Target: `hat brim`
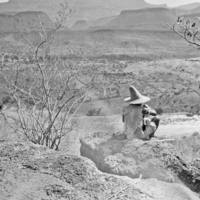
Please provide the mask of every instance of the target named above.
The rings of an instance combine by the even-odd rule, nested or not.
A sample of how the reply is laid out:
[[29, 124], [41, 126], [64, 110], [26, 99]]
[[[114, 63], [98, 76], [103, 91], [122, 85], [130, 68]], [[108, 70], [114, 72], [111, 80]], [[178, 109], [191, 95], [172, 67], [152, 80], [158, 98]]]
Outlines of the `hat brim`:
[[129, 103], [130, 104], [138, 104], [145, 103], [151, 100], [149, 99], [151, 98], [144, 96], [142, 96], [138, 99], [133, 101], [132, 102], [131, 97], [129, 97], [125, 99], [124, 100], [124, 101]]

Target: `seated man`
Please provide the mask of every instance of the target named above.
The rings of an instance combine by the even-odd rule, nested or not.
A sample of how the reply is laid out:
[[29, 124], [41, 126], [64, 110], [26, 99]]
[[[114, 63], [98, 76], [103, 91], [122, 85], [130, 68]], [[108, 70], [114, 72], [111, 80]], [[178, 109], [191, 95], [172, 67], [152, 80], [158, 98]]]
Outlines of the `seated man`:
[[146, 116], [151, 117], [149, 116], [154, 116], [154, 118], [157, 114], [156, 111], [152, 109], [148, 106], [146, 104], [150, 99], [150, 98], [141, 94], [134, 86], [130, 86], [129, 89], [130, 93], [130, 97], [129, 97], [123, 100], [128, 103], [130, 104], [122, 109], [122, 120], [124, 123], [124, 128], [123, 132], [127, 139], [138, 139], [147, 140], [152, 137], [153, 137], [160, 121], [155, 118], [146, 123], [145, 125], [144, 119]]

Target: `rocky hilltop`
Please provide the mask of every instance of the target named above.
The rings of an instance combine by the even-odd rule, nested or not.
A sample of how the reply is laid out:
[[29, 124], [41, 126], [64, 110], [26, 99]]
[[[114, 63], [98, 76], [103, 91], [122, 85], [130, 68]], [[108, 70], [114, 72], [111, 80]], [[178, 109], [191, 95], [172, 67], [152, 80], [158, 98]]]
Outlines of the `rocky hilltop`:
[[129, 141], [123, 138], [123, 135], [103, 133], [94, 133], [93, 135], [80, 139], [81, 145], [81, 155], [90, 159], [96, 164], [97, 168], [104, 172], [112, 174], [127, 176], [133, 178], [135, 178], [142, 174], [144, 179], [155, 178], [162, 181], [169, 182], [183, 183], [191, 189], [196, 192], [200, 193], [200, 175], [199, 170], [197, 166], [192, 166], [188, 163], [185, 162], [181, 154], [170, 141], [164, 142], [153, 140], [148, 142], [148, 141], [135, 140]]

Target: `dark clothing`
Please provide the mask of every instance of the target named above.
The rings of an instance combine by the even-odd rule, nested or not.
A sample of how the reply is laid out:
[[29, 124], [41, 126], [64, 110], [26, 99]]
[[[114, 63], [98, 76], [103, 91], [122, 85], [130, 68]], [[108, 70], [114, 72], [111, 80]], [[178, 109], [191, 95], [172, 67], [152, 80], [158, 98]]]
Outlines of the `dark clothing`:
[[155, 132], [158, 128], [160, 120], [158, 117], [154, 117], [152, 120], [152, 123], [153, 121], [156, 125], [156, 130], [152, 133], [149, 135], [149, 139], [152, 139], [150, 138], [154, 137]]
[[157, 113], [154, 109], [150, 108], [146, 103], [145, 105], [144, 103], [142, 112], [143, 114], [143, 118], [144, 116], [144, 115], [148, 114], [149, 115], [156, 116], [157, 114]]
[[[159, 125], [160, 120], [157, 116], [156, 117], [157, 113], [154, 109], [150, 108], [147, 104], [144, 104], [142, 114], [143, 112], [143, 118], [144, 118], [146, 114], [153, 116], [154, 116], [152, 120], [151, 121], [155, 123], [156, 127], [156, 130], [152, 133], [149, 135], [149, 139], [152, 139], [150, 138], [154, 137], [155, 132], [157, 129]], [[146, 129], [146, 125], [144, 123], [143, 121], [143, 123], [142, 130], [145, 131]]]

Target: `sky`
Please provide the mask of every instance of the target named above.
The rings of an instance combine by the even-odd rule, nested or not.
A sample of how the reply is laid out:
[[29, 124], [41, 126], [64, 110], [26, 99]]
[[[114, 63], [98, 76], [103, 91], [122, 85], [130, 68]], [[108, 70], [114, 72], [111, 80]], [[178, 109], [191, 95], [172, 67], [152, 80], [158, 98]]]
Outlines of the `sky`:
[[189, 4], [192, 3], [196, 3], [196, 2], [200, 3], [200, 0], [144, 0], [148, 3], [155, 4], [166, 4], [170, 7], [175, 7], [181, 5]]
[[[155, 4], [166, 4], [170, 7], [175, 7], [181, 5], [189, 4], [192, 3], [196, 3], [196, 2], [200, 3], [200, 0], [144, 0], [148, 3]], [[0, 3], [7, 2], [10, 0], [0, 0]]]

